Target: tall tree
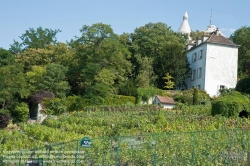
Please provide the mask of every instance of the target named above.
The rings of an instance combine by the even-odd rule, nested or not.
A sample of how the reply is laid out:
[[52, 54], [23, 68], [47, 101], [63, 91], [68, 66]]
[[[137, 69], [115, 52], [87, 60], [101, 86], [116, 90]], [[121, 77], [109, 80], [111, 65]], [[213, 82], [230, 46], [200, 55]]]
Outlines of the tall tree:
[[250, 60], [250, 27], [244, 26], [235, 31], [230, 37], [234, 43], [240, 45], [239, 51], [238, 54], [238, 72], [240, 77], [244, 77], [244, 75], [248, 73]]
[[23, 65], [24, 67], [25, 72], [30, 71], [32, 67], [32, 66], [36, 65], [37, 66], [44, 66], [48, 64], [53, 62], [54, 58], [54, 55], [52, 50], [45, 49], [41, 48], [36, 49], [34, 48], [30, 48], [23, 52], [18, 56], [16, 58], [16, 62], [17, 62]]
[[176, 86], [181, 86], [184, 84], [184, 80], [190, 70], [186, 56], [185, 50], [186, 38], [177, 33], [174, 32], [170, 27], [163, 23], [149, 23], [144, 26], [135, 29], [134, 33], [131, 34], [132, 44], [133, 48], [132, 60], [135, 70], [135, 76], [139, 76], [139, 71], [140, 65], [137, 61], [133, 59], [136, 59], [136, 55], [139, 54], [143, 57], [149, 57], [153, 59], [152, 67], [153, 71], [150, 73], [154, 73], [151, 77], [151, 79], [153, 75], [156, 79], [157, 77], [155, 85], [159, 88], [164, 88], [164, 82], [163, 78], [166, 72], [169, 72], [173, 77]]
[[15, 58], [14, 57], [9, 51], [2, 48], [0, 48], [0, 67], [1, 67], [12, 64], [15, 62]]
[[30, 94], [28, 89], [27, 88], [27, 83], [25, 77], [23, 73], [23, 67], [19, 64], [13, 64], [1, 67], [0, 68], [0, 101], [2, 109], [5, 109], [12, 105], [14, 101], [14, 98], [24, 98], [28, 96]]
[[26, 32], [19, 37], [21, 40], [20, 44], [18, 41], [14, 40], [14, 42], [11, 46], [10, 44], [10, 51], [15, 54], [18, 54], [24, 50], [28, 49], [29, 48], [33, 48], [37, 49], [40, 48], [44, 48], [49, 44], [56, 44], [57, 42], [56, 36], [58, 32], [61, 32], [61, 30], [57, 29], [56, 30], [48, 29], [47, 28], [43, 29], [42, 27], [38, 27], [37, 29], [31, 28], [28, 29], [30, 30], [26, 30]]
[[42, 81], [38, 84], [39, 86], [39, 90], [45, 90], [53, 93], [56, 97], [60, 98], [64, 98], [69, 91], [70, 90], [70, 86], [69, 86], [67, 81], [66, 78], [67, 67], [65, 67], [59, 64], [53, 63], [46, 65], [46, 73], [43, 77]]
[[98, 23], [91, 26], [84, 25], [80, 31], [83, 34], [75, 40], [71, 42], [71, 46], [76, 52], [76, 57], [75, 57], [78, 61], [78, 65], [70, 69], [69, 76], [71, 84], [74, 85], [75, 91], [79, 92], [84, 95], [91, 94], [89, 93], [95, 91], [94, 95], [95, 94], [105, 94], [101, 92], [102, 90], [110, 93], [110, 94], [114, 93], [115, 84], [118, 84], [119, 82], [123, 82], [130, 73], [131, 63], [127, 60], [130, 56], [130, 52], [128, 50], [120, 41], [119, 36], [114, 33], [110, 25], [102, 24], [103, 23]]

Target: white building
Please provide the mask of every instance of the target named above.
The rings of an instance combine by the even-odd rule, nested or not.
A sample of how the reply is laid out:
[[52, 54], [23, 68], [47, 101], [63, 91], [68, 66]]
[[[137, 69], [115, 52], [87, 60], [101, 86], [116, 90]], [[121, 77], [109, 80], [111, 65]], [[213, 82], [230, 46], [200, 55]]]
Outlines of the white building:
[[155, 97], [152, 104], [160, 105], [161, 106], [166, 109], [173, 109], [176, 105], [176, 104], [173, 98], [169, 97], [159, 96], [158, 95], [156, 96]]
[[[209, 25], [206, 31], [204, 31], [204, 35], [198, 40], [187, 43], [187, 55], [191, 70], [191, 77], [186, 79], [187, 88], [190, 89], [196, 87], [207, 92], [211, 97], [219, 95], [219, 90], [225, 88], [235, 88], [237, 81], [238, 56], [238, 50], [239, 46], [235, 44], [229, 39], [223, 36], [215, 25]], [[186, 31], [191, 28], [190, 27], [185, 29]], [[179, 31], [180, 33], [180, 27]]]
[[192, 88], [197, 87], [202, 90], [205, 90], [211, 97], [219, 95], [219, 90], [226, 88], [235, 88], [237, 81], [238, 56], [238, 48], [240, 47], [227, 38], [221, 35], [218, 29], [216, 31], [207, 34], [205, 33], [203, 37], [195, 42], [195, 44], [191, 43], [187, 45], [187, 55], [190, 65], [192, 73], [190, 78], [186, 79], [186, 83], [188, 87], [188, 89]]

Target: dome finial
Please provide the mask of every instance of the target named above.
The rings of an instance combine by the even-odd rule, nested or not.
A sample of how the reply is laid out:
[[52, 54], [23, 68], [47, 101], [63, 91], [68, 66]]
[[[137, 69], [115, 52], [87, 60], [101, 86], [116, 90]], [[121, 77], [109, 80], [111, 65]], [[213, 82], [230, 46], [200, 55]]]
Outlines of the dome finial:
[[188, 16], [187, 9], [184, 14], [182, 23], [178, 31], [180, 33], [189, 34], [191, 31], [188, 21]]
[[186, 10], [183, 17], [183, 21], [186, 20], [188, 20], [188, 17], [187, 10]]

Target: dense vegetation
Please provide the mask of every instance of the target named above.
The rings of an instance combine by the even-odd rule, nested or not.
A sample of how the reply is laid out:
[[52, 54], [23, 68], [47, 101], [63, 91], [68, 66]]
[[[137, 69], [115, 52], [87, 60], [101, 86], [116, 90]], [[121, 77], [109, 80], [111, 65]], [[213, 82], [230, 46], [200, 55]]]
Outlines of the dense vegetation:
[[[0, 151], [5, 150], [22, 149], [26, 147], [34, 147], [42, 145], [46, 142], [52, 143], [72, 140], [86, 136], [93, 138], [132, 135], [138, 135], [150, 133], [180, 132], [201, 131], [238, 128], [249, 125], [249, 120], [237, 117], [229, 118], [221, 116], [211, 116], [211, 106], [187, 106], [182, 110], [175, 110], [171, 111], [167, 110], [163, 110], [156, 106], [132, 106], [126, 105], [124, 106], [114, 106], [108, 109], [108, 108], [97, 106], [88, 107], [84, 110], [77, 112], [76, 111], [69, 114], [64, 114], [57, 117], [55, 116], [51, 116], [44, 121], [42, 125], [37, 123], [33, 124], [20, 124], [19, 130], [13, 130], [11, 134], [8, 130], [15, 128], [12, 124], [7, 130], [3, 130], [1, 135], [1, 140], [5, 139], [5, 143], [1, 144], [1, 148]], [[30, 140], [38, 140], [31, 145], [30, 144]], [[22, 141], [23, 137], [27, 138], [27, 141]], [[16, 140], [15, 144], [12, 144], [14, 139]]]
[[[132, 34], [124, 33], [119, 35], [114, 32], [110, 25], [98, 23], [91, 25], [85, 25], [80, 29], [81, 35], [72, 39], [67, 43], [61, 43], [57, 41], [56, 36], [61, 31], [38, 27], [37, 29], [31, 28], [21, 35], [19, 40], [15, 40], [8, 50], [0, 49], [0, 101], [1, 105], [0, 109], [9, 110], [12, 117], [15, 122], [20, 122], [25, 121], [25, 115], [24, 103], [29, 104], [29, 97], [43, 90], [50, 92], [58, 99], [63, 100], [70, 96], [77, 96], [94, 105], [104, 104], [108, 100], [114, 100], [117, 95], [132, 96], [136, 97], [137, 103], [149, 97], [148, 95], [142, 96], [140, 89], [152, 87], [159, 89], [173, 89], [185, 86], [184, 79], [189, 76], [190, 70], [186, 55], [185, 49], [186, 37], [174, 32], [171, 27], [163, 23], [149, 23], [143, 26], [136, 28]], [[249, 27], [243, 27], [233, 33], [231, 38], [235, 43], [241, 45], [239, 53], [239, 71], [241, 78], [248, 76], [249, 72], [248, 64], [249, 50], [248, 44]], [[201, 35], [198, 31], [191, 34], [194, 38]], [[184, 98], [180, 98], [181, 103]]]
[[[250, 27], [241, 27], [230, 38], [237, 44], [241, 45], [239, 52], [239, 82], [236, 89], [245, 95], [226, 89], [220, 97], [212, 99], [205, 92], [195, 89], [184, 91], [169, 91], [176, 88], [185, 87], [184, 79], [189, 76], [190, 70], [185, 51], [186, 37], [176, 33], [167, 25], [163, 23], [149, 23], [136, 29], [130, 34], [125, 33], [120, 35], [114, 33], [110, 25], [98, 23], [90, 26], [84, 25], [80, 30], [81, 36], [75, 38], [66, 43], [61, 43], [56, 40], [56, 36], [60, 31], [40, 27], [36, 29], [31, 28], [20, 36], [21, 42], [14, 41], [9, 50], [0, 48], [0, 128], [6, 128], [1, 130], [0, 139], [0, 156], [5, 151], [47, 147], [54, 143], [74, 140], [87, 136], [96, 139], [103, 137], [113, 140], [118, 144], [119, 137], [127, 135], [150, 135], [147, 141], [151, 141], [153, 134], [166, 134], [180, 132], [227, 130], [228, 129], [248, 128], [250, 119], [237, 117], [243, 110], [250, 113], [249, 97], [245, 94], [249, 94], [250, 64], [249, 59], [250, 52], [249, 43]], [[189, 140], [195, 140], [198, 148], [197, 154], [205, 156], [214, 155], [218, 151], [209, 152], [202, 146], [209, 140], [228, 140], [227, 133], [216, 135], [209, 134], [206, 136], [201, 134], [198, 140], [191, 134], [181, 135], [174, 137], [169, 136], [169, 141], [164, 137], [157, 137], [158, 143], [167, 149], [173, 146], [180, 148], [176, 150], [170, 149], [166, 152], [160, 148], [156, 155], [160, 158], [166, 156], [178, 154], [184, 158], [189, 152], [187, 146], [194, 143]], [[177, 103], [175, 110], [164, 110], [157, 106], [141, 105], [142, 101], [146, 104], [153, 95], [172, 96]], [[43, 112], [50, 116], [41, 124], [36, 123], [32, 124], [26, 123], [31, 103], [43, 102]], [[249, 138], [249, 134], [241, 131], [235, 135], [229, 137], [243, 142]], [[143, 165], [150, 165], [145, 158], [153, 155], [146, 153], [135, 160]], [[214, 144], [208, 148], [225, 150], [224, 144]], [[176, 158], [172, 156], [170, 165], [177, 165]], [[99, 143], [98, 150], [105, 150], [109, 144], [103, 146]], [[249, 148], [243, 143], [240, 149], [249, 152]], [[196, 38], [203, 34], [193, 31], [192, 36]], [[198, 165], [202, 164], [200, 160], [193, 160]], [[183, 147], [178, 145], [179, 141], [183, 142]], [[122, 162], [128, 160], [123, 157]], [[168, 141], [168, 146], [164, 145]], [[123, 155], [133, 155], [133, 153]], [[210, 165], [215, 163], [205, 163]]]
[[[74, 151], [77, 146], [77, 140], [81, 140], [83, 137], [87, 136], [93, 140], [94, 147], [89, 149], [84, 149], [86, 158], [84, 162], [91, 160], [96, 163], [131, 162], [138, 164], [146, 165], [154, 159], [152, 153], [155, 153], [158, 160], [155, 162], [160, 163], [178, 164], [197, 163], [205, 162], [207, 164], [216, 162], [221, 163], [227, 163], [226, 156], [219, 155], [227, 155], [232, 151], [241, 153], [249, 150], [247, 140], [250, 136], [248, 131], [249, 119], [236, 117], [230, 118], [218, 115], [213, 117], [211, 115], [211, 106], [187, 106], [181, 110], [163, 110], [156, 106], [133, 106], [125, 105], [123, 106], [115, 106], [109, 109], [99, 106], [86, 107], [85, 110], [72, 112], [71, 114], [64, 114], [57, 117], [52, 115], [44, 121], [42, 125], [37, 123], [31, 124], [21, 124], [18, 130], [15, 129], [16, 126], [9, 126], [7, 130], [3, 130], [0, 139], [0, 153], [8, 151], [40, 148], [36, 153], [49, 150], [46, 148], [51, 148], [51, 152], [56, 150], [61, 151]], [[151, 147], [152, 140], [156, 140], [157, 148]], [[192, 152], [195, 156], [196, 160], [191, 160], [194, 156], [188, 155]], [[114, 148], [118, 146], [120, 149], [119, 154]], [[112, 152], [114, 156], [119, 157], [119, 162], [112, 156]], [[247, 130], [242, 133], [242, 129]], [[134, 146], [132, 150], [130, 146]], [[232, 146], [229, 150], [229, 145]]]

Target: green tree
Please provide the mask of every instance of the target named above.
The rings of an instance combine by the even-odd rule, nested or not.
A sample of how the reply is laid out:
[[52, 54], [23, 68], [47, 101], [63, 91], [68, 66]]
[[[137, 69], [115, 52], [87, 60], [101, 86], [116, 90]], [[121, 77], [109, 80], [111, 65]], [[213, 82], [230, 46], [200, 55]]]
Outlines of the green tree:
[[15, 54], [19, 54], [21, 52], [30, 48], [34, 48], [36, 49], [41, 48], [45, 48], [47, 45], [52, 44], [56, 44], [57, 42], [56, 36], [58, 32], [62, 32], [61, 31], [57, 29], [58, 30], [46, 29], [48, 28], [43, 29], [42, 27], [38, 27], [37, 29], [31, 28], [28, 29], [30, 30], [26, 30], [24, 34], [22, 34], [19, 38], [21, 39], [21, 43], [18, 43], [20, 42], [14, 40], [14, 42], [11, 46], [10, 44], [10, 51]]
[[173, 83], [171, 79], [172, 79], [174, 78], [170, 75], [169, 75], [168, 71], [165, 76], [165, 77], [162, 78], [165, 80], [166, 80], [164, 88], [169, 89], [173, 89], [174, 85], [174, 81]]
[[0, 67], [1, 67], [12, 64], [15, 62], [15, 58], [14, 57], [9, 51], [2, 48], [0, 48]]
[[250, 94], [250, 85], [249, 87], [250, 83], [250, 77], [246, 78], [244, 78], [238, 81], [238, 82], [235, 89], [236, 90], [240, 92]]
[[235, 44], [240, 45], [238, 55], [238, 69], [239, 77], [244, 77], [244, 75], [248, 73], [250, 60], [250, 27], [244, 26], [235, 31], [230, 37]]
[[106, 92], [110, 94], [115, 93], [114, 88], [120, 83], [124, 82], [130, 73], [131, 69], [131, 64], [128, 60], [130, 56], [130, 52], [128, 50], [125, 45], [121, 44], [119, 36], [114, 33], [110, 25], [102, 24], [103, 23], [98, 23], [91, 26], [84, 25], [80, 31], [83, 34], [75, 40], [71, 41], [70, 45], [75, 51], [77, 62], [78, 64], [70, 68], [68, 75], [70, 83], [73, 87], [74, 93], [79, 93], [82, 95], [93, 96], [100, 94], [102, 97]]
[[65, 67], [59, 64], [51, 63], [46, 66], [46, 72], [37, 88], [37, 89], [42, 90], [48, 91], [53, 93], [58, 98], [65, 98], [70, 89], [70, 87], [67, 81], [66, 82], [66, 77], [67, 67]]
[[25, 72], [30, 71], [32, 68], [32, 66], [45, 66], [50, 63], [52, 63], [54, 59], [54, 55], [52, 50], [42, 49], [39, 48], [39, 49], [30, 48], [20, 54], [16, 59], [16, 61], [24, 66], [24, 68]]
[[42, 82], [46, 73], [46, 67], [40, 66], [36, 66], [36, 65], [31, 67], [31, 71], [29, 71], [26, 73], [25, 74], [28, 85], [28, 89], [30, 90], [31, 94], [34, 94], [41, 90], [41, 85], [40, 85]]
[[186, 54], [186, 52], [184, 48], [184, 45], [179, 43], [169, 42], [170, 43], [166, 43], [165, 47], [163, 47], [163, 51], [155, 58], [154, 63], [154, 70], [158, 77], [156, 80], [157, 82], [157, 87], [161, 88], [161, 89], [165, 86], [165, 82], [163, 78], [168, 71], [173, 78], [173, 82], [175, 83], [175, 87], [181, 88], [186, 85], [185, 84], [185, 80], [189, 75], [190, 69]]
[[2, 105], [2, 109], [5, 109], [12, 105], [15, 100], [13, 99], [17, 98], [21, 98], [20, 99], [28, 97], [28, 96], [30, 93], [28, 89], [27, 88], [27, 84], [23, 71], [23, 67], [19, 64], [12, 64], [14, 65], [9, 65], [1, 67], [0, 68], [0, 102]]
[[159, 88], [163, 88], [165, 84], [163, 78], [168, 71], [173, 77], [176, 86], [181, 87], [184, 83], [184, 79], [188, 74], [190, 69], [188, 63], [185, 50], [186, 38], [177, 33], [174, 32], [170, 27], [163, 23], [149, 23], [144, 26], [135, 29], [134, 33], [131, 34], [132, 46], [133, 47], [132, 54], [132, 62], [134, 66], [134, 74], [135, 76], [139, 75], [139, 71], [140, 65], [136, 60], [136, 55], [140, 55], [142, 57], [149, 57], [153, 59], [152, 67], [150, 67], [154, 70], [150, 72], [155, 74], [151, 74], [151, 78], [156, 78], [155, 85]]
[[16, 119], [13, 119], [17, 122], [23, 122], [27, 121], [29, 112], [29, 108], [27, 104], [22, 102], [20, 103], [18, 103], [15, 108], [12, 112], [13, 117]]

